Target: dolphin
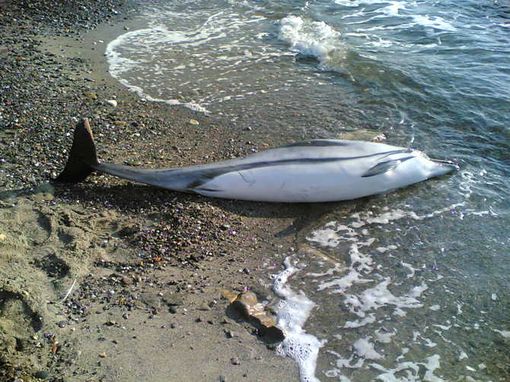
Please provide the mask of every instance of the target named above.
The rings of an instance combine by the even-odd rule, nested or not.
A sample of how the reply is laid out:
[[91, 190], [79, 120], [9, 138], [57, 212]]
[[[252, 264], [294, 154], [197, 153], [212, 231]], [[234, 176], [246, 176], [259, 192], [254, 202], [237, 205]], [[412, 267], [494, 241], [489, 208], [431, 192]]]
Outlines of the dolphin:
[[175, 191], [193, 193], [211, 197], [255, 201], [293, 203], [331, 202], [355, 199], [384, 193], [458, 170], [458, 166], [450, 161], [431, 160], [423, 153], [417, 150], [373, 142], [323, 139], [296, 143], [250, 155], [242, 158], [180, 168], [147, 169], [98, 161], [92, 132], [88, 120], [84, 118], [75, 128], [73, 141], [68, 160], [63, 171], [54, 181], [65, 183], [75, 183], [83, 181], [93, 172], [105, 173], [135, 182], [159, 187]]

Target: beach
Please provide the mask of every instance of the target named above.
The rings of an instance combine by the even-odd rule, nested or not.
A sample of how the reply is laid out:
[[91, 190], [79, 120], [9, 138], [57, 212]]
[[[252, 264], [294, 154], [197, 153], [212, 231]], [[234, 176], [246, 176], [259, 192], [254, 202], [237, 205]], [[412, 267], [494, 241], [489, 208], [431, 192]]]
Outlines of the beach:
[[[508, 5], [497, 3], [418, 2], [407, 0], [322, 0], [315, 2], [188, 0], [144, 2], [125, 0], [55, 2], [47, 0], [0, 1], [0, 381], [308, 381], [506, 381], [510, 378], [509, 261], [510, 188], [508, 184], [510, 78]], [[113, 176], [95, 173], [79, 184], [52, 183], [66, 165], [74, 128], [84, 117], [89, 119], [100, 161], [149, 168], [183, 167], [242, 157], [283, 145], [309, 139], [339, 139], [376, 141], [423, 152], [434, 159], [454, 162], [459, 171], [381, 195], [336, 203], [294, 204], [263, 203], [209, 198], [132, 183]]]
[[[178, 166], [235, 157], [275, 143], [264, 138], [232, 131], [223, 121], [181, 108], [142, 101], [108, 75], [103, 43], [126, 30], [136, 6], [119, 2], [72, 2], [80, 11], [63, 9], [66, 5], [49, 6], [49, 2], [31, 2], [30, 15], [22, 5], [2, 3], [2, 59], [1, 154], [0, 291], [1, 379], [7, 381], [51, 380], [56, 381], [185, 381], [294, 381], [299, 379], [294, 361], [277, 355], [257, 336], [257, 329], [245, 319], [226, 314], [230, 302], [221, 296], [223, 289], [235, 292], [254, 290], [261, 299], [273, 299], [267, 272], [259, 268], [266, 261], [278, 272], [293, 243], [292, 233], [275, 237], [307, 212], [307, 207], [268, 206], [263, 204], [213, 200], [134, 185], [110, 177], [96, 176], [77, 186], [56, 186], [48, 183], [64, 166], [75, 123], [82, 117], [90, 118], [101, 159], [146, 166]], [[106, 103], [113, 98], [118, 106]]]

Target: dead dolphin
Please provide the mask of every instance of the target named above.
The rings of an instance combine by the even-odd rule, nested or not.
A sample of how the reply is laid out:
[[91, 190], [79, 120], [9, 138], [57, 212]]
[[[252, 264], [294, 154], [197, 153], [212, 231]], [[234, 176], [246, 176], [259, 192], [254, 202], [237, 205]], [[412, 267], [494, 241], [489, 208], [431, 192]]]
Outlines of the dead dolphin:
[[459, 168], [451, 162], [431, 160], [420, 151], [378, 143], [358, 141], [334, 140], [314, 140], [292, 144], [258, 153], [243, 158], [181, 168], [148, 169], [98, 162], [92, 133], [88, 120], [84, 118], [76, 127], [72, 146], [67, 164], [55, 181], [75, 183], [82, 181], [94, 171], [109, 174], [133, 181], [176, 191], [189, 192], [211, 197], [270, 202], [305, 203], [349, 200], [384, 193], [451, 172]]

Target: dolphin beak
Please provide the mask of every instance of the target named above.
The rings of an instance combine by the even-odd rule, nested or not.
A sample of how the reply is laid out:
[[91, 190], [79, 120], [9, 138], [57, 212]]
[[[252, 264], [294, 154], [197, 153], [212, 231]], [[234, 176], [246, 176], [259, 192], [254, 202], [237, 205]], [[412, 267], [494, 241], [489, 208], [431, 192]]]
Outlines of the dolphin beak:
[[430, 159], [438, 166], [437, 170], [439, 175], [443, 175], [458, 171], [461, 167], [456, 163], [452, 161], [444, 160]]

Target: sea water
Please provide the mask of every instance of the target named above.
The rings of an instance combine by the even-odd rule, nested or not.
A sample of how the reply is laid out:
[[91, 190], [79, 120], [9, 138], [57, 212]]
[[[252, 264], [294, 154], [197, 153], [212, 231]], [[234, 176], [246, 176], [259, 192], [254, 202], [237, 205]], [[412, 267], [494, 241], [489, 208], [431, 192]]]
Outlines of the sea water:
[[292, 335], [311, 345], [302, 362], [304, 380], [339, 381], [510, 381], [510, 215], [510, 4], [506, 1], [344, 0], [178, 1], [145, 2], [139, 20], [145, 27], [127, 32], [109, 44], [106, 52], [112, 75], [146, 100], [183, 106], [233, 120], [236, 128], [298, 137], [335, 138], [342, 132], [363, 129], [385, 134], [388, 143], [419, 148], [434, 157], [457, 159], [462, 169], [456, 174], [383, 196], [336, 205], [298, 231], [298, 251], [288, 259], [282, 274], [286, 282], [274, 285], [283, 302], [281, 316], [288, 317], [296, 305], [308, 313], [293, 323], [282, 321]]

